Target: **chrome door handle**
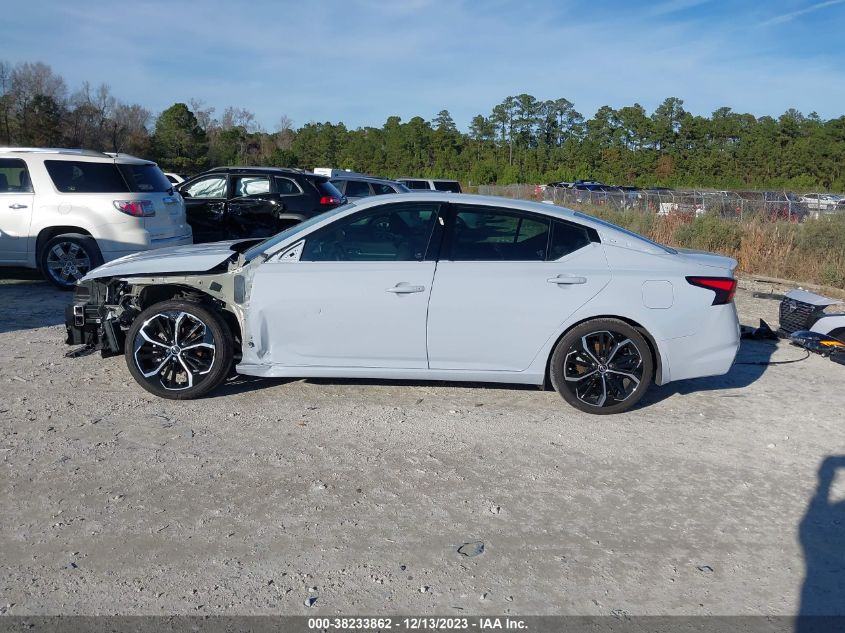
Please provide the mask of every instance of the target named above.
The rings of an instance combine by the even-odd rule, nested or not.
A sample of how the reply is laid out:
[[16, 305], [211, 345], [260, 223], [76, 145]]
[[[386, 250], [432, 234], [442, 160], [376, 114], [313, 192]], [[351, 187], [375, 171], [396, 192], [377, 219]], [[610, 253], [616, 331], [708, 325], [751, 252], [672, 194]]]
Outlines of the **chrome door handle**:
[[15, 203], [17, 204], [13, 204], [9, 205], [10, 210], [11, 209], [19, 209], [28, 208], [28, 205]]
[[407, 294], [423, 292], [426, 288], [424, 286], [416, 285], [411, 285], [400, 283], [393, 287], [386, 290], [388, 292], [396, 294]]
[[547, 282], [556, 284], [561, 285], [570, 285], [585, 284], [588, 280], [584, 277], [576, 276], [558, 275], [558, 276], [547, 279]]

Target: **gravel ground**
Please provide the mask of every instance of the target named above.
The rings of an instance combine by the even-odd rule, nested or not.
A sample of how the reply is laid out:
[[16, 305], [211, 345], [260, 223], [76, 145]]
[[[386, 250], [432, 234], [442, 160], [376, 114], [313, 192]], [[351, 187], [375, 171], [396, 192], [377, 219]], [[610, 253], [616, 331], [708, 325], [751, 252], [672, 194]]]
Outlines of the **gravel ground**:
[[[121, 358], [66, 358], [61, 310], [70, 297], [33, 279], [0, 281], [0, 461], [0, 613], [17, 614], [394, 614], [790, 614], [823, 610], [845, 611], [844, 477], [835, 477], [831, 494], [816, 495], [819, 468], [828, 455], [840, 458], [845, 472], [843, 367], [815, 355], [799, 363], [767, 366], [736, 365], [727, 376], [682, 382], [651, 391], [640, 408], [622, 416], [591, 417], [569, 408], [554, 392], [532, 388], [467, 384], [308, 380], [240, 380], [201, 401], [179, 403], [156, 399], [134, 384]], [[743, 343], [740, 362], [801, 359], [804, 352], [787, 344]], [[737, 299], [743, 323], [776, 322], [777, 301], [757, 299], [744, 290]]]

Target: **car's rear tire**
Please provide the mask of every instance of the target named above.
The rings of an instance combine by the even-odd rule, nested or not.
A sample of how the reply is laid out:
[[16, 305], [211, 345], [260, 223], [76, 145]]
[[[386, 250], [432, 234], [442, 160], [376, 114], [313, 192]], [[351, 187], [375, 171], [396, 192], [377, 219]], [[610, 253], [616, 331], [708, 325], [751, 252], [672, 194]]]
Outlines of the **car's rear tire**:
[[183, 400], [198, 398], [215, 388], [228, 377], [234, 354], [234, 340], [230, 329], [221, 315], [215, 310], [193, 301], [170, 300], [152, 305], [138, 315], [127, 332], [125, 347], [125, 356], [128, 368], [133, 377], [143, 388], [157, 396], [170, 399]]
[[96, 242], [92, 237], [86, 235], [74, 233], [68, 233], [55, 236], [48, 240], [42, 247], [38, 253], [38, 267], [45, 279], [60, 289], [67, 290], [73, 289], [80, 278], [103, 263], [102, 255]]
[[654, 372], [654, 364], [650, 347], [644, 336], [632, 326], [622, 320], [609, 318], [601, 318], [587, 321], [578, 325], [564, 335], [555, 347], [550, 363], [550, 376], [552, 384], [561, 396], [570, 404], [581, 411], [593, 414], [611, 414], [623, 412], [634, 406], [642, 397], [652, 383]]

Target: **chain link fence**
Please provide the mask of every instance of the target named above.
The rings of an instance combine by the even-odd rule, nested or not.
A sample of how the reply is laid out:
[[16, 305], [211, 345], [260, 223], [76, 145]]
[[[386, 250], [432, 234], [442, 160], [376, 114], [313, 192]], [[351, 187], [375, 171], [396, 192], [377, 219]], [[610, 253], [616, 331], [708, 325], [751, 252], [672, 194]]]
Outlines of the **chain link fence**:
[[816, 219], [845, 212], [845, 199], [800, 196], [791, 192], [753, 191], [746, 192], [694, 190], [689, 191], [657, 190], [586, 189], [539, 185], [516, 184], [512, 185], [478, 185], [478, 194], [549, 202], [564, 207], [597, 207], [606, 206], [612, 209], [648, 212], [663, 216], [676, 215], [696, 217], [708, 214], [715, 214], [725, 218], [744, 220], [758, 217], [773, 221], [800, 222], [810, 218]]

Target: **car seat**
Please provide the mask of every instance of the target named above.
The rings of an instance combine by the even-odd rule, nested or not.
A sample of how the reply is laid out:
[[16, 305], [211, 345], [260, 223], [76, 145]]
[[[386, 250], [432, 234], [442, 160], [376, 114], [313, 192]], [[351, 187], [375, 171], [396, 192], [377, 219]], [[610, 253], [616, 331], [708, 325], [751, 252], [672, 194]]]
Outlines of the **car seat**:
[[31, 181], [27, 169], [22, 169], [19, 174], [20, 192], [32, 192]]

